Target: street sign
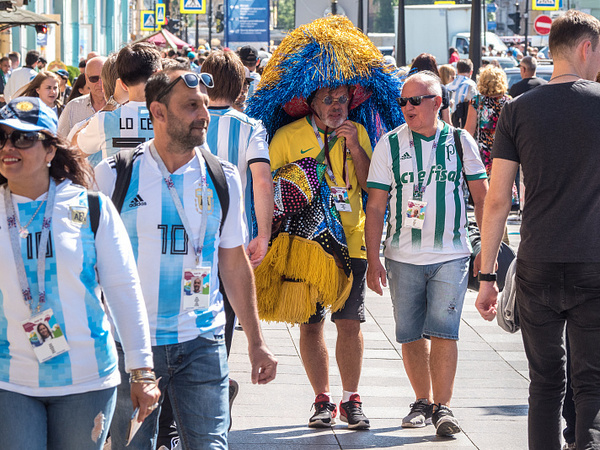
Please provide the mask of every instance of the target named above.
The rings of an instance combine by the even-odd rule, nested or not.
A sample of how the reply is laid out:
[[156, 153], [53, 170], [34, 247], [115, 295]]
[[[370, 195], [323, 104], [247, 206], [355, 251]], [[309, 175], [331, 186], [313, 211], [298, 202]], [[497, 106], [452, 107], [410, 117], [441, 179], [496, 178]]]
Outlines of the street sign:
[[532, 10], [558, 10], [560, 5], [560, 0], [532, 0]]
[[[252, 43], [257, 47], [263, 46], [268, 47], [270, 39], [270, 28], [269, 24], [270, 16], [269, 0], [226, 0], [225, 5], [226, 12], [225, 41], [227, 46], [234, 47]], [[338, 7], [338, 12], [342, 9]]]
[[156, 27], [156, 25], [154, 11], [141, 11], [141, 25], [140, 30], [143, 31], [155, 31]]
[[552, 18], [548, 16], [544, 15], [540, 15], [535, 19], [534, 24], [534, 28], [536, 32], [540, 35], [549, 35], [552, 22]]
[[180, 0], [180, 12], [183, 14], [206, 14], [206, 0]]
[[166, 23], [165, 4], [159, 3], [157, 4], [156, 5], [155, 13], [156, 23], [158, 25], [165, 25]]

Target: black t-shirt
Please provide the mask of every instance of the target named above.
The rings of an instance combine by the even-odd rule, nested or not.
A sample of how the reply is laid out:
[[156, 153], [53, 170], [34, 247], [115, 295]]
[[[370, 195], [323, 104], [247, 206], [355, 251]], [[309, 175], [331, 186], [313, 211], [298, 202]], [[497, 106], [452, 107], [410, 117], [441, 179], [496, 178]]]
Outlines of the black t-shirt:
[[497, 126], [492, 157], [519, 162], [522, 166], [525, 188], [525, 198], [519, 255], [524, 261], [569, 263], [578, 262], [600, 262], [600, 121], [600, 83], [581, 81], [540, 86], [506, 105], [502, 112]]
[[548, 83], [547, 81], [541, 78], [535, 77], [523, 79], [512, 86], [509, 91], [509, 95], [514, 98], [538, 86], [543, 85]]

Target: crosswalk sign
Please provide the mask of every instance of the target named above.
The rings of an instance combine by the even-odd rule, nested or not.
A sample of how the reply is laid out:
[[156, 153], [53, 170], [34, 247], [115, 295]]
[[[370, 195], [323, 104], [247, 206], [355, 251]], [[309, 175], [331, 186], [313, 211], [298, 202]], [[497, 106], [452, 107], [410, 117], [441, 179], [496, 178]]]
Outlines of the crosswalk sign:
[[166, 23], [166, 13], [165, 4], [161, 3], [157, 3], [159, 4], [156, 4], [155, 14], [156, 22], [157, 25], [165, 25]]
[[141, 11], [141, 31], [155, 31], [156, 27], [155, 16], [154, 11]]
[[206, 14], [206, 0], [180, 0], [180, 12], [183, 14]]

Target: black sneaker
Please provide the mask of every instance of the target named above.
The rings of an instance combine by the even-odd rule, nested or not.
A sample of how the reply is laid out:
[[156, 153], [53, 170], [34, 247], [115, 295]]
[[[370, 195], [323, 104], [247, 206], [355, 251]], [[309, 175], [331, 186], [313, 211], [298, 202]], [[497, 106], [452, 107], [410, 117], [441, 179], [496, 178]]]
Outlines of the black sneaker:
[[370, 428], [370, 423], [368, 417], [367, 419], [362, 410], [362, 403], [359, 394], [353, 394], [348, 402], [340, 403], [340, 421], [348, 423], [348, 429], [366, 429]]
[[435, 410], [432, 415], [432, 421], [436, 429], [436, 434], [439, 436], [451, 436], [462, 431], [458, 423], [458, 421], [453, 415], [452, 411], [444, 405], [438, 404], [435, 406]]
[[328, 396], [324, 394], [320, 394], [316, 397], [314, 405], [315, 413], [309, 420], [308, 426], [312, 428], [324, 428], [329, 427], [335, 424], [335, 419], [337, 412], [337, 408], [335, 404], [330, 402]]
[[432, 405], [428, 403], [427, 399], [418, 399], [416, 402], [411, 404], [410, 407], [411, 409], [409, 414], [403, 418], [402, 423], [402, 427], [407, 428], [416, 428], [425, 427], [427, 423], [427, 420], [431, 418], [432, 414]]
[[235, 380], [231, 379], [229, 379], [229, 407], [230, 419], [229, 430], [231, 429], [232, 421], [232, 417], [231, 412], [233, 403], [239, 391], [239, 385]]

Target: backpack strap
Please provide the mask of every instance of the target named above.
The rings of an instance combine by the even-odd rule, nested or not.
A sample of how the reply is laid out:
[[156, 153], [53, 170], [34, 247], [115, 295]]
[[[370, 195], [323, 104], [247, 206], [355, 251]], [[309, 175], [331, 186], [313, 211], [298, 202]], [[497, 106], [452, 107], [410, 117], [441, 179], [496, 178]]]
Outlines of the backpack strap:
[[134, 150], [132, 149], [126, 149], [120, 151], [113, 156], [115, 163], [115, 167], [117, 175], [115, 183], [115, 187], [112, 196], [112, 200], [118, 212], [120, 213], [128, 190], [132, 175]]
[[88, 211], [91, 228], [95, 238], [99, 226], [100, 214], [100, 208], [99, 193], [94, 191], [88, 191]]
[[457, 128], [454, 128], [453, 132], [454, 136], [454, 141], [457, 153], [461, 162], [461, 166], [464, 170], [463, 151], [464, 152], [461, 140], [460, 133]]
[[215, 186], [221, 207], [222, 213], [222, 218], [219, 233], [221, 233], [229, 208], [229, 195], [227, 182], [224, 170], [218, 158], [209, 151], [200, 146], [199, 148], [201, 153], [206, 163], [208, 173], [212, 180]]

